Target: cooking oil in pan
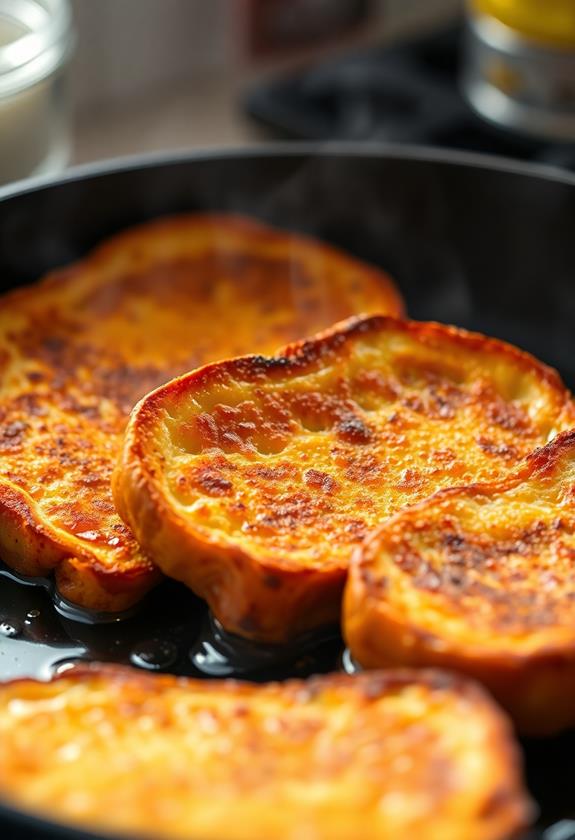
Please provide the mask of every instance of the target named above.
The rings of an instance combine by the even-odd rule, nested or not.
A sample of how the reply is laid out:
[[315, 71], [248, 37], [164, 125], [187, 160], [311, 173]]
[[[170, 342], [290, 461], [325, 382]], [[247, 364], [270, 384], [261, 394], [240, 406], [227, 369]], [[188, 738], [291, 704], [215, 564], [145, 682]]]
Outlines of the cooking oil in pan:
[[232, 677], [259, 680], [300, 676], [337, 669], [342, 646], [341, 638], [334, 630], [308, 637], [291, 646], [262, 646], [227, 633], [209, 614], [204, 604], [185, 587], [172, 581], [165, 581], [134, 610], [113, 616], [94, 613], [65, 604], [55, 596], [51, 582], [43, 579], [21, 579], [5, 567], [0, 567], [0, 679], [29, 676], [45, 679], [76, 662], [97, 661], [129, 665], [151, 671], [167, 671], [182, 675], [213, 677]]

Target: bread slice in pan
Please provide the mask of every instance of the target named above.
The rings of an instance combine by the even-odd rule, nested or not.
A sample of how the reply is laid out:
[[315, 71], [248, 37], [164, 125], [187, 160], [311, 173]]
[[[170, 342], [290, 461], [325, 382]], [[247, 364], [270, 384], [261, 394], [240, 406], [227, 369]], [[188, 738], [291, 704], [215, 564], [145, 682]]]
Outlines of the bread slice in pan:
[[519, 758], [506, 718], [474, 683], [434, 671], [374, 673], [357, 676], [335, 675], [262, 686], [226, 681], [200, 681], [145, 675], [130, 669], [99, 668], [70, 672], [48, 684], [26, 679], [0, 686], [0, 798], [11, 805], [87, 828], [162, 838], [201, 838], [205, 840], [252, 840], [256, 838], [323, 840], [379, 840], [420, 836], [430, 840], [506, 840], [529, 821], [531, 809], [522, 785]]
[[132, 414], [115, 480], [115, 498], [120, 512], [147, 553], [166, 574], [183, 581], [206, 600], [225, 629], [256, 639], [278, 643], [338, 619], [342, 592], [352, 549], [387, 516], [445, 486], [491, 480], [515, 467], [522, 458], [556, 432], [575, 424], [574, 404], [556, 373], [526, 354], [502, 342], [446, 326], [374, 317], [343, 324], [311, 341], [289, 347], [275, 358], [249, 357], [214, 364], [175, 380], [147, 396]]
[[80, 263], [54, 273], [39, 283], [0, 297], [0, 557], [15, 570], [26, 575], [44, 575], [54, 569], [60, 594], [74, 603], [98, 610], [121, 610], [136, 602], [159, 576], [117, 514], [111, 497], [110, 474], [117, 459], [128, 415], [135, 402], [153, 387], [205, 362], [245, 352], [271, 352], [282, 343], [328, 326], [336, 318], [359, 312], [384, 310], [396, 314], [402, 310], [401, 298], [386, 275], [320, 243], [238, 217], [218, 216], [184, 216], [144, 225], [113, 238]]
[[529, 457], [517, 471], [500, 482], [444, 491], [393, 518], [359, 550], [351, 570], [345, 596], [344, 633], [354, 657], [365, 667], [436, 665], [461, 670], [479, 679], [510, 712], [522, 732], [545, 735], [575, 724], [575, 431], [565, 433]]

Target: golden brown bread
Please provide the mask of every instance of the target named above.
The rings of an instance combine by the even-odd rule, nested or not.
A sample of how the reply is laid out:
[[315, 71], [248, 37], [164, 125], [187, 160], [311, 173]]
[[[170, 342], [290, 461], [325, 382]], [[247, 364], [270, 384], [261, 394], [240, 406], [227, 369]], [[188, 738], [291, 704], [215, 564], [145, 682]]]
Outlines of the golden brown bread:
[[354, 657], [364, 666], [373, 668], [403, 665], [448, 667], [468, 673], [487, 686], [512, 715], [521, 732], [545, 735], [575, 724], [575, 431], [570, 431], [534, 453], [514, 474], [495, 484], [446, 490], [391, 519], [357, 551], [345, 592], [344, 633]]
[[256, 639], [279, 642], [338, 619], [341, 595], [351, 552], [370, 530], [391, 514], [445, 486], [494, 479], [559, 430], [575, 425], [575, 406], [556, 373], [528, 355], [504, 343], [450, 327], [375, 317], [344, 324], [313, 340], [288, 348], [275, 358], [249, 357], [214, 364], [168, 383], [143, 399], [132, 415], [115, 481], [115, 499], [120, 512], [145, 550], [166, 574], [183, 581], [205, 599], [225, 629]]
[[200, 681], [145, 675], [129, 669], [99, 668], [72, 671], [48, 684], [25, 679], [0, 686], [0, 797], [14, 806], [86, 827], [189, 840], [251, 840], [262, 837], [277, 840], [382, 840], [420, 836], [426, 840], [506, 840], [527, 823], [532, 810], [522, 785], [518, 753], [506, 718], [477, 686], [463, 679], [433, 671], [373, 673], [353, 677], [338, 675], [260, 686], [232, 682]]
[[144, 225], [115, 237], [78, 264], [52, 274], [38, 284], [10, 293], [0, 299], [0, 557], [17, 571], [27, 575], [43, 575], [55, 568], [57, 587], [67, 600], [98, 610], [121, 610], [139, 599], [159, 577], [114, 509], [109, 478], [118, 454], [128, 414], [138, 398], [163, 381], [208, 361], [251, 351], [270, 352], [285, 342], [327, 326], [336, 318], [363, 311], [402, 312], [401, 300], [386, 275], [320, 243], [241, 218], [217, 215], [180, 217]]

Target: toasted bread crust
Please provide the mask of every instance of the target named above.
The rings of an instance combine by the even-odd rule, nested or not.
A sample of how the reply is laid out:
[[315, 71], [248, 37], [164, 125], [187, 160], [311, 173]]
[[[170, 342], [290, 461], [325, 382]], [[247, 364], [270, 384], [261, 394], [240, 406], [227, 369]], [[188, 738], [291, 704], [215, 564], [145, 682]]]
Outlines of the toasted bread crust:
[[160, 577], [114, 510], [109, 481], [129, 412], [138, 398], [167, 379], [206, 362], [255, 349], [268, 353], [286, 341], [327, 326], [334, 318], [363, 311], [402, 312], [401, 299], [386, 275], [317, 242], [234, 216], [182, 216], [138, 227], [109, 241], [81, 262], [50, 275], [38, 284], [11, 292], [0, 300], [0, 556], [22, 575], [43, 575], [55, 568], [57, 587], [66, 599], [96, 610], [122, 610], [138, 600]]
[[252, 840], [255, 836], [283, 839], [340, 840], [415, 836], [419, 830], [429, 840], [505, 840], [527, 824], [532, 810], [522, 786], [519, 757], [506, 718], [476, 685], [456, 677], [433, 671], [374, 673], [353, 677], [338, 675], [260, 686], [225, 681], [212, 682], [143, 675], [127, 668], [76, 669], [48, 684], [25, 679], [0, 686], [0, 796], [11, 804], [83, 826], [169, 838], [200, 837], [204, 840]]
[[450, 327], [373, 317], [340, 325], [313, 340], [293, 345], [274, 358], [246, 357], [208, 366], [165, 385], [143, 399], [132, 415], [114, 485], [117, 508], [145, 550], [167, 574], [183, 581], [207, 600], [217, 618], [229, 631], [276, 643], [337, 619], [351, 550], [387, 516], [445, 486], [496, 477], [507, 472], [554, 431], [575, 423], [575, 406], [556, 373], [521, 351], [504, 343]]
[[437, 666], [460, 670], [480, 680], [510, 712], [521, 732], [528, 734], [550, 734], [575, 724], [575, 431], [569, 431], [527, 458], [515, 473], [497, 483], [446, 490], [391, 519], [356, 552], [345, 593], [344, 632], [353, 655], [364, 667]]

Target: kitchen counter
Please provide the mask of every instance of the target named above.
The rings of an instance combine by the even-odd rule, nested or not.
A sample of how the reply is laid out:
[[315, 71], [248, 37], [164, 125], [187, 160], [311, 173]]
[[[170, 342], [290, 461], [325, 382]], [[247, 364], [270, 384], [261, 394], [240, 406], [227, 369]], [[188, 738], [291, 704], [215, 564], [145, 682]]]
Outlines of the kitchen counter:
[[76, 118], [73, 163], [82, 163], [97, 159], [162, 150], [216, 146], [235, 146], [262, 142], [270, 138], [242, 113], [238, 101], [238, 83], [225, 74], [200, 78], [194, 83], [155, 92], [141, 100], [122, 105], [96, 106], [88, 112], [80, 112]]

